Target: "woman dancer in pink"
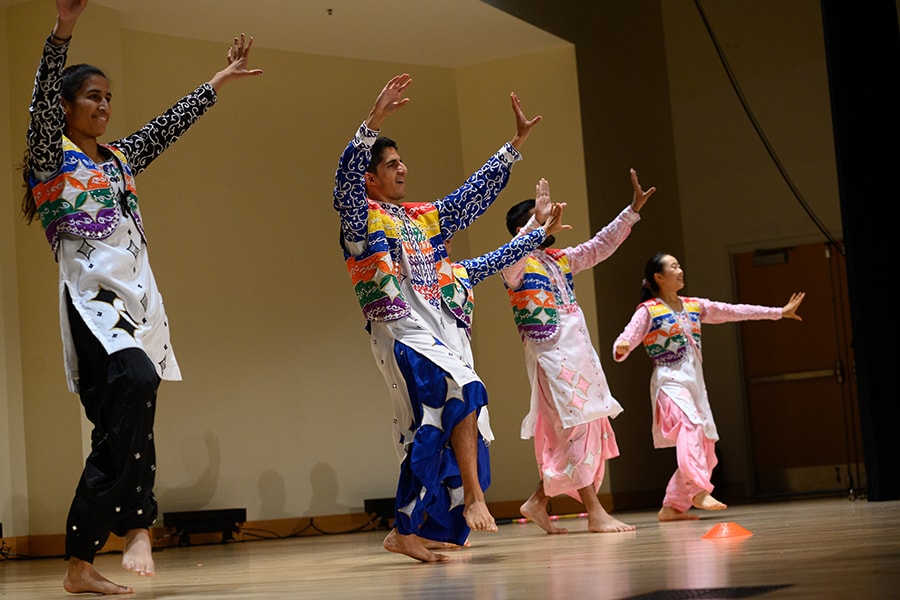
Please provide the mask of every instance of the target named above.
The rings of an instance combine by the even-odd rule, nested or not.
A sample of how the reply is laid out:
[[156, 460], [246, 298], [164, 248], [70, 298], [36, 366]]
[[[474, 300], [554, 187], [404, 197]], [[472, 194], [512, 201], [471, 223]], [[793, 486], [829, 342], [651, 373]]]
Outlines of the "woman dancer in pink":
[[663, 522], [700, 518], [688, 512], [691, 507], [706, 510], [722, 510], [727, 506], [712, 496], [711, 474], [717, 463], [714, 449], [718, 435], [709, 403], [702, 371], [701, 323], [712, 324], [749, 320], [777, 320], [783, 318], [802, 320], [796, 311], [806, 295], [802, 292], [792, 294], [788, 303], [782, 308], [715, 302], [704, 298], [682, 297], [677, 294], [684, 286], [684, 272], [675, 256], [659, 252], [646, 263], [641, 295], [642, 300], [629, 323], [614, 342], [614, 360], [622, 362], [641, 342], [654, 364], [651, 380], [651, 398], [653, 405], [652, 433], [655, 448], [675, 446], [678, 467], [669, 482], [658, 519]]

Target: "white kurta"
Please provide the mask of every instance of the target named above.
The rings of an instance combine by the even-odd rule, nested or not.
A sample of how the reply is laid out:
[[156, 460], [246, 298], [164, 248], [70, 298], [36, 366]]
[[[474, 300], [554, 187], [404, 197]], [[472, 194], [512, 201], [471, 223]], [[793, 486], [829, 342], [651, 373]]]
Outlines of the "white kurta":
[[[61, 234], [57, 257], [59, 265], [59, 299], [60, 323], [67, 379], [70, 391], [78, 392], [78, 361], [70, 329], [66, 295], [67, 289], [75, 307], [90, 330], [109, 354], [127, 348], [140, 348], [151, 358], [161, 379], [181, 380], [181, 373], [171, 345], [167, 318], [163, 301], [149, 263], [147, 248], [131, 215], [126, 212], [113, 234], [102, 240], [91, 240], [65, 233]], [[111, 181], [121, 183], [118, 166], [113, 160], [102, 165]]]

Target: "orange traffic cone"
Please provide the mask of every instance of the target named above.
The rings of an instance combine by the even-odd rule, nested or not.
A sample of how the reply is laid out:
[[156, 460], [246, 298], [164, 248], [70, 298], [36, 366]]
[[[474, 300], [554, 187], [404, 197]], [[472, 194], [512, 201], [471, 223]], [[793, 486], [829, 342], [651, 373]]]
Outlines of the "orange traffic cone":
[[717, 524], [701, 537], [703, 539], [730, 538], [752, 536], [753, 533], [734, 522], [723, 522]]

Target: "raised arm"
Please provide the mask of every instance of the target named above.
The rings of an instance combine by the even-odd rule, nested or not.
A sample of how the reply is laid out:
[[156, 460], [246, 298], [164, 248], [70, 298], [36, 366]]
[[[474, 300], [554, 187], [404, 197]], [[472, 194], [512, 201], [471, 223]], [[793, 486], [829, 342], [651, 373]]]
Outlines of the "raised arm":
[[366, 240], [368, 216], [368, 204], [365, 183], [365, 173], [371, 161], [371, 148], [385, 119], [407, 104], [410, 100], [404, 95], [412, 80], [408, 73], [393, 76], [385, 85], [377, 97], [367, 117], [358, 128], [354, 137], [345, 148], [339, 160], [339, 164], [335, 174], [335, 185], [333, 193], [334, 205], [340, 216], [341, 240], [345, 250], [356, 256], [363, 251]]
[[574, 247], [567, 248], [566, 252], [573, 274], [592, 268], [612, 255], [630, 234], [632, 226], [641, 219], [638, 212], [656, 190], [654, 186], [645, 191], [640, 184], [635, 169], [630, 169], [630, 175], [633, 192], [632, 203], [627, 207], [612, 221], [587, 241]]
[[557, 204], [552, 206], [550, 213], [545, 220], [543, 224], [527, 232], [523, 231], [518, 234], [508, 243], [493, 251], [476, 258], [460, 261], [466, 268], [472, 286], [476, 285], [487, 277], [521, 262], [529, 253], [541, 245], [548, 236], [570, 226], [562, 224], [563, 204]]
[[35, 78], [32, 100], [30, 107], [30, 120], [27, 135], [27, 144], [29, 156], [28, 167], [40, 177], [56, 171], [62, 163], [62, 137], [65, 124], [65, 119], [60, 96], [60, 77], [65, 66], [68, 47], [78, 19], [86, 6], [88, 0], [57, 0], [57, 18], [51, 33], [47, 40]]

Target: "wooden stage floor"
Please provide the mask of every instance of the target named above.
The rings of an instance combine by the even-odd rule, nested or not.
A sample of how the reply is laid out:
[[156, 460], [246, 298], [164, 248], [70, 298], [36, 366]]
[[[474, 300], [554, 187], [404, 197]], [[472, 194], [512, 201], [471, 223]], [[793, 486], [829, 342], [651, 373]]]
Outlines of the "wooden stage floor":
[[[654, 511], [614, 513], [619, 519], [637, 526], [635, 533], [589, 534], [583, 517], [558, 521], [570, 529], [570, 534], [549, 536], [533, 524], [503, 524], [497, 534], [473, 534], [469, 549], [448, 552], [448, 563], [424, 564], [382, 550], [383, 531], [171, 548], [156, 552], [157, 576], [145, 579], [119, 569], [120, 554], [101, 555], [96, 562], [97, 569], [115, 582], [135, 587], [136, 593], [125, 598], [156, 599], [358, 599], [603, 599], [675, 600], [685, 598], [850, 599], [857, 600], [900, 598], [900, 501], [874, 502], [844, 497], [734, 506], [721, 513], [704, 513], [700, 521], [659, 523]], [[65, 564], [60, 558], [0, 561], [0, 598], [35, 600], [73, 597], [60, 586]], [[746, 537], [703, 539], [705, 534], [721, 523], [734, 523], [754, 534]]]

